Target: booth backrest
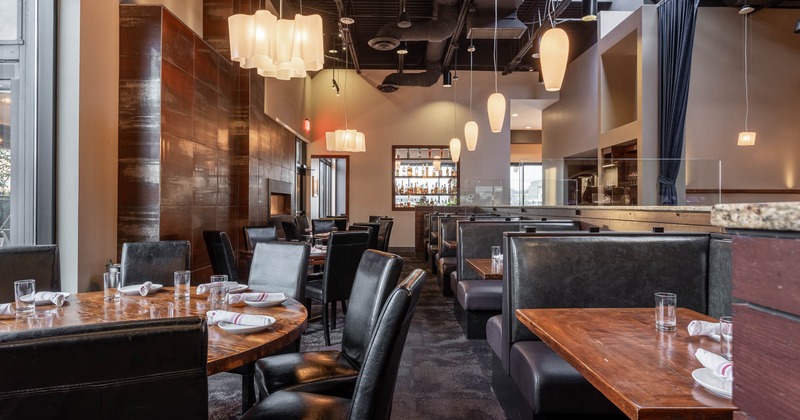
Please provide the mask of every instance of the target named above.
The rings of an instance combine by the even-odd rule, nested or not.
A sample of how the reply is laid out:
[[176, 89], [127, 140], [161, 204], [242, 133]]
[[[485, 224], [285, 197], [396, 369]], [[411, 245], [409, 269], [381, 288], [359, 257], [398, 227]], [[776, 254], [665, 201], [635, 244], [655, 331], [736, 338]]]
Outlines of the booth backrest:
[[708, 314], [713, 317], [718, 318], [725, 315], [732, 316], [732, 239], [731, 235], [721, 234], [711, 234], [709, 257], [709, 301]]
[[456, 233], [457, 221], [470, 220], [464, 216], [447, 216], [439, 219], [439, 258], [448, 257], [456, 257], [456, 250], [449, 247], [442, 242], [446, 241], [456, 241]]
[[709, 233], [598, 232], [594, 233], [564, 232], [532, 233], [506, 232], [504, 242], [503, 336], [504, 354], [499, 355], [507, 370], [508, 350], [513, 343], [519, 341], [537, 340], [536, 336], [516, 319], [515, 310], [522, 308], [619, 307], [654, 307], [654, 292], [667, 291], [678, 294], [678, 306], [704, 313], [708, 312]]

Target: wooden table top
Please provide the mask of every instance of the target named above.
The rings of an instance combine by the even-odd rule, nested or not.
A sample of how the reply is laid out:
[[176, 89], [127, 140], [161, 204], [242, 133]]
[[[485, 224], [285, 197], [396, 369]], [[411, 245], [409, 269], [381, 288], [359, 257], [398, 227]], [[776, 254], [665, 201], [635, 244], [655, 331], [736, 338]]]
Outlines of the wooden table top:
[[492, 258], [472, 258], [470, 259], [466, 259], [465, 262], [480, 274], [483, 279], [487, 279], [498, 280], [503, 278], [503, 271], [492, 271]]
[[691, 375], [692, 371], [703, 366], [693, 356], [699, 347], [719, 354], [719, 343], [707, 337], [689, 336], [686, 329], [689, 322], [695, 319], [712, 321], [716, 319], [684, 308], [677, 308], [677, 330], [673, 332], [659, 332], [654, 327], [654, 308], [593, 308], [589, 309], [519, 309], [516, 313], [517, 318], [578, 371], [631, 419], [673, 418], [716, 419], [730, 419], [735, 408], [730, 400], [716, 396], [695, 383]]
[[[208, 326], [208, 351], [207, 374], [211, 375], [229, 370], [247, 364], [274, 353], [298, 339], [307, 326], [307, 313], [305, 307], [294, 299], [289, 299], [281, 305], [269, 308], [259, 308], [247, 306], [231, 306], [230, 311], [251, 314], [273, 316], [277, 321], [263, 332], [239, 335], [226, 332], [216, 326]], [[200, 296], [195, 294], [196, 288], [193, 286], [189, 300], [175, 301], [173, 287], [165, 287], [159, 291], [144, 297], [138, 295], [122, 296], [119, 302], [104, 302], [102, 291], [74, 294], [68, 298], [62, 307], [48, 306], [37, 306], [37, 311], [51, 310], [55, 312], [54, 327], [83, 324], [90, 324], [106, 322], [150, 319], [150, 305], [156, 305], [158, 316], [166, 317], [168, 302], [174, 302], [174, 317], [193, 316], [205, 316], [210, 307], [205, 295]], [[0, 318], [0, 332], [28, 329], [26, 317], [10, 318]]]

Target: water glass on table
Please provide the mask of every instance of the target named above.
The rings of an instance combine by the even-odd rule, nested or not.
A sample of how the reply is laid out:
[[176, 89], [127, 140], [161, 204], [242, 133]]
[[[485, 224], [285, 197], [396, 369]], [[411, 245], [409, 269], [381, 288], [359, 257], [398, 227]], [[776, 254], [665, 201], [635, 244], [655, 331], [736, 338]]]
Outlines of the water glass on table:
[[111, 302], [120, 300], [120, 293], [118, 289], [119, 285], [119, 271], [111, 271], [103, 273], [103, 280], [104, 300]]
[[655, 294], [655, 309], [656, 329], [663, 331], [674, 331], [676, 328], [676, 307], [677, 297], [675, 293], [659, 292]]
[[187, 270], [179, 270], [174, 272], [174, 298], [177, 300], [188, 300], [190, 296], [191, 276], [191, 271]]
[[227, 296], [228, 292], [227, 275], [212, 275], [210, 279], [209, 290], [209, 295], [208, 299], [210, 307], [210, 310], [225, 310], [227, 307]]
[[27, 320], [29, 329], [49, 328], [53, 326], [54, 313], [48, 311], [44, 312], [32, 313]]
[[503, 270], [503, 257], [502, 250], [500, 246], [491, 246], [492, 262], [492, 272], [496, 273]]
[[23, 280], [18, 280], [14, 282], [15, 307], [17, 314], [29, 314], [35, 312], [35, 296], [36, 292], [35, 287], [35, 280], [31, 279], [27, 279]]
[[732, 344], [733, 322], [733, 316], [722, 316], [719, 321], [720, 325], [720, 341], [721, 355], [727, 359], [727, 360], [732, 361]]

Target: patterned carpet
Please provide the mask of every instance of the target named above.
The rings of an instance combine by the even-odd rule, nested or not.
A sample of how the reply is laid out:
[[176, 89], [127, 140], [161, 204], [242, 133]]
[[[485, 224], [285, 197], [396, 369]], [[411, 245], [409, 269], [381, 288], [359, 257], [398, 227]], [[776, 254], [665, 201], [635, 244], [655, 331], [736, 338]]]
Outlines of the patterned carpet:
[[[395, 391], [392, 418], [397, 419], [501, 419], [505, 417], [491, 389], [491, 351], [485, 340], [466, 340], [452, 313], [452, 300], [442, 296], [426, 262], [404, 255], [405, 261], [402, 277], [406, 277], [414, 268], [424, 268], [429, 275], [413, 319], [402, 358]], [[209, 377], [209, 419], [238, 419], [241, 409], [241, 376], [225, 373]], [[301, 342], [301, 351], [324, 349], [324, 339], [319, 321], [312, 321]], [[332, 343], [339, 343], [344, 317], [340, 311], [337, 317], [337, 329], [332, 331]], [[312, 317], [320, 314], [321, 306], [313, 306]], [[335, 344], [330, 348], [339, 348]]]

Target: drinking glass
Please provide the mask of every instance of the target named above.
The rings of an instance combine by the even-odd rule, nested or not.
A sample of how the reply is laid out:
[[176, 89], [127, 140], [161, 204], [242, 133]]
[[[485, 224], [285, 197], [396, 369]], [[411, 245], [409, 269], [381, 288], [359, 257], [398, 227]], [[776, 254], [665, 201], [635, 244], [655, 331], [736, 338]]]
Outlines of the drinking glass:
[[209, 302], [210, 310], [225, 310], [227, 307], [227, 301], [228, 287], [225, 281], [221, 282], [211, 282], [209, 289], [209, 296], [208, 298]]
[[723, 316], [719, 318], [720, 330], [720, 339], [721, 355], [727, 359], [732, 361], [732, 345], [733, 323], [733, 316]]
[[119, 272], [115, 271], [111, 271], [103, 273], [104, 299], [106, 301], [118, 301], [120, 298], [120, 293], [118, 289], [119, 285]]
[[14, 282], [15, 307], [18, 314], [27, 314], [35, 312], [35, 280], [31, 279], [26, 279], [24, 280], [18, 280]]
[[191, 271], [187, 270], [179, 270], [174, 272], [174, 298], [177, 300], [188, 300], [190, 296], [191, 275]]
[[676, 307], [677, 297], [675, 293], [659, 292], [655, 294], [655, 309], [656, 329], [663, 331], [674, 331], [676, 328]]
[[49, 328], [53, 326], [54, 313], [47, 311], [46, 312], [32, 313], [27, 319], [29, 329]]
[[491, 246], [492, 262], [492, 272], [498, 272], [502, 270], [503, 258], [502, 250], [500, 246]]

